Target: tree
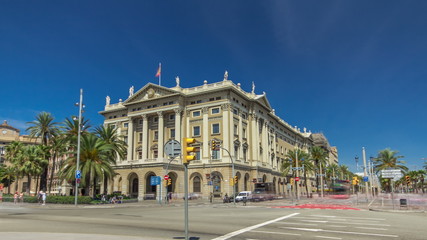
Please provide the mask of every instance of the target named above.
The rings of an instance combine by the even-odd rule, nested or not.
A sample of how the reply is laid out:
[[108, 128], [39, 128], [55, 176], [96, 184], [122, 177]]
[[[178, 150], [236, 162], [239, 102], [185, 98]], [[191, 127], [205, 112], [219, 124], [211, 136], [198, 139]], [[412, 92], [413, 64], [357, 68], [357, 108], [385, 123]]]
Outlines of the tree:
[[[115, 172], [111, 165], [115, 163], [112, 157], [111, 152], [113, 148], [111, 144], [106, 143], [93, 134], [87, 134], [82, 136], [81, 141], [80, 165], [82, 180], [82, 186], [85, 187], [85, 195], [89, 195], [89, 190], [92, 182], [93, 190], [93, 195], [95, 195], [96, 180], [105, 178], [113, 179]], [[68, 158], [63, 169], [61, 170], [59, 175], [61, 179], [74, 180], [77, 164], [77, 154], [74, 154]]]
[[[373, 161], [375, 172], [378, 173], [382, 170], [391, 169], [399, 169], [405, 172], [409, 170], [408, 169], [405, 165], [404, 166], [405, 162], [397, 159], [402, 158], [403, 158], [403, 156], [397, 155], [399, 151], [394, 151], [388, 148], [378, 152], [378, 156], [375, 158], [373, 158]], [[386, 187], [390, 192], [391, 190], [391, 185], [390, 178], [386, 180], [381, 182], [385, 183]]]
[[40, 146], [28, 145], [23, 148], [23, 151], [19, 154], [18, 159], [18, 166], [19, 172], [27, 177], [28, 182], [28, 186], [27, 193], [30, 194], [31, 186], [31, 180], [33, 176], [40, 176], [43, 172], [43, 170], [49, 162], [43, 156], [43, 151]]
[[341, 178], [341, 180], [349, 180], [349, 176], [353, 174], [349, 171], [349, 170], [348, 166], [343, 164], [339, 165], [339, 171]]
[[8, 188], [8, 194], [10, 194], [10, 185], [15, 181], [17, 174], [17, 169], [13, 166], [9, 166], [1, 165], [0, 168], [0, 183], [4, 184], [4, 186]]
[[[334, 163], [333, 163], [329, 165], [325, 168], [326, 178], [330, 180], [331, 185], [332, 187], [339, 173], [340, 169], [338, 165]], [[330, 189], [332, 189], [331, 187]]]
[[[43, 146], [48, 146], [49, 141], [52, 137], [56, 136], [59, 132], [59, 127], [57, 122], [54, 122], [54, 118], [51, 113], [41, 112], [36, 117], [36, 121], [28, 122], [31, 126], [26, 129], [30, 132], [30, 137], [35, 137], [40, 138]], [[48, 166], [47, 163], [42, 172], [40, 183], [40, 189], [47, 189], [47, 178]]]
[[51, 192], [53, 179], [56, 168], [57, 160], [59, 157], [63, 157], [67, 151], [67, 147], [66, 140], [63, 134], [58, 136], [54, 137], [51, 142], [51, 149], [52, 169], [50, 173], [49, 185], [48, 190], [49, 194]]
[[[6, 155], [5, 153], [5, 157], [6, 161], [12, 164], [12, 165], [15, 169], [14, 173], [16, 174], [15, 176], [15, 180], [18, 180], [19, 176], [20, 178], [20, 174], [17, 164], [18, 166], [18, 157], [21, 153], [22, 152], [24, 147], [22, 143], [17, 141], [14, 141], [5, 147]], [[18, 184], [15, 184], [15, 190], [16, 192], [18, 188]]]
[[[304, 167], [304, 169], [303, 174], [306, 187], [307, 196], [308, 195], [309, 195], [307, 183], [307, 173], [313, 170], [313, 166], [310, 162], [309, 159], [309, 154], [299, 149], [294, 149], [296, 150], [292, 150], [288, 151], [285, 157], [286, 161], [282, 162], [282, 166], [281, 167], [283, 175], [287, 175], [289, 171], [293, 168], [297, 167], [297, 160], [298, 162], [298, 167]], [[296, 171], [292, 171], [292, 175], [295, 179], [296, 175]], [[295, 182], [296, 187], [298, 183], [295, 180]]]
[[320, 169], [327, 164], [327, 152], [322, 148], [318, 146], [315, 146], [310, 149], [310, 153], [312, 161], [314, 161], [316, 168], [318, 174], [316, 174], [316, 179], [317, 191], [319, 194], [320, 189], [319, 188], [319, 180], [318, 176], [320, 173]]

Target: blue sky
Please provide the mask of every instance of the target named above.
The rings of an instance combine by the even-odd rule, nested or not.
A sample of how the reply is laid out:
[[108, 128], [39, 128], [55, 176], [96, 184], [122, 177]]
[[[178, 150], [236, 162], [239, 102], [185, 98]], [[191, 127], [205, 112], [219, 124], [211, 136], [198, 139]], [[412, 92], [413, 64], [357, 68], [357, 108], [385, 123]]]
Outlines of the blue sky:
[[265, 92], [277, 115], [292, 125], [322, 133], [338, 148], [340, 162], [355, 170], [354, 156], [361, 156], [362, 147], [366, 148], [368, 158], [384, 148], [398, 150], [411, 169], [420, 169], [427, 154], [426, 150], [427, 56], [427, 1], [342, 1], [338, 0], [308, 1], [259, 1], [247, 0], [225, 1], [172, 1], [38, 1], [0, 0], [0, 82], [1, 96], [0, 119], [24, 131], [25, 123], [33, 120], [38, 112], [45, 111], [51, 112], [59, 122], [66, 117], [77, 114], [78, 110], [73, 104], [79, 100], [79, 88], [84, 88], [85, 116], [96, 126], [104, 121], [97, 111], [103, 110], [107, 94], [114, 104], [120, 98], [126, 99], [130, 85], [137, 90], [149, 82], [157, 83], [155, 76], [158, 63], [162, 63], [162, 85], [168, 87], [175, 86], [175, 76], [179, 76], [183, 87], [201, 85], [205, 79], [209, 82], [221, 81], [225, 70], [229, 71], [229, 79], [242, 84], [243, 89], [250, 92], [252, 80], [256, 86], [255, 93]]

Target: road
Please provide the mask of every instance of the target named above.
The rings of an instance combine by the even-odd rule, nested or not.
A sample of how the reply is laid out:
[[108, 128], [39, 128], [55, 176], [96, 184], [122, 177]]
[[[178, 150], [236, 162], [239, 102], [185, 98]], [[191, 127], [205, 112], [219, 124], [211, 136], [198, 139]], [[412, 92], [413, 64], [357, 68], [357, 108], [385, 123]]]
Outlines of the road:
[[[246, 240], [265, 239], [395, 239], [426, 239], [427, 233], [427, 213], [405, 212], [378, 212], [366, 210], [346, 210], [299, 208], [283, 208], [277, 205], [271, 206], [260, 203], [246, 206], [229, 204], [209, 204], [191, 205], [189, 211], [189, 234], [192, 239], [242, 239]], [[137, 205], [110, 205], [90, 207], [73, 207], [25, 205], [21, 206], [8, 205], [2, 204], [0, 208], [0, 230], [2, 239], [41, 239], [45, 240], [56, 239], [101, 239], [105, 240], [116, 239], [126, 240], [141, 239], [184, 239], [184, 210], [182, 204], [177, 204], [166, 206], [135, 204]]]

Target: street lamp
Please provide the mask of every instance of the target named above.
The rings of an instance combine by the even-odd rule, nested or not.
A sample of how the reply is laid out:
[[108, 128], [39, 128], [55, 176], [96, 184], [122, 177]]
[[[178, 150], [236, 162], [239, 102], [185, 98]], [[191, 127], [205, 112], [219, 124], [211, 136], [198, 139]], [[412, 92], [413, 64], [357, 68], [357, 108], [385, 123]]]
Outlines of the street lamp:
[[75, 103], [77, 104], [75, 105], [79, 107], [78, 127], [78, 133], [77, 152], [77, 156], [76, 171], [75, 178], [76, 176], [75, 191], [75, 206], [77, 206], [78, 192], [78, 188], [80, 180], [81, 174], [79, 169], [80, 159], [80, 151], [81, 131], [81, 124], [82, 112], [83, 112], [82, 108], [84, 107], [83, 104], [83, 89], [80, 89], [80, 99], [79, 103]]
[[355, 158], [356, 164], [356, 172], [357, 172], [359, 168], [358, 163], [359, 158], [356, 154]]

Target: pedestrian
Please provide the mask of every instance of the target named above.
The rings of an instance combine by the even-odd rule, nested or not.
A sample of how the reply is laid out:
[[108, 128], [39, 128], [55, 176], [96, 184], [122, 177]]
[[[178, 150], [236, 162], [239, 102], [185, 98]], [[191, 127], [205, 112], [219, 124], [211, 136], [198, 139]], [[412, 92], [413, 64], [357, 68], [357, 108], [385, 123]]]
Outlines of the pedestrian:
[[210, 192], [210, 197], [209, 195], [210, 203], [214, 202], [213, 201], [213, 194], [214, 193]]
[[41, 190], [42, 194], [42, 203], [43, 201], [42, 205], [45, 205], [46, 201], [46, 193], [42, 191]]
[[243, 202], [243, 206], [246, 206], [247, 201], [247, 197], [245, 196], [244, 195], [242, 202]]
[[171, 202], [172, 198], [172, 192], [169, 192], [168, 195], [168, 202]]
[[22, 204], [24, 201], [24, 194], [21, 192], [19, 196], [19, 199]]
[[39, 191], [38, 195], [37, 196], [38, 203], [41, 204], [42, 203], [42, 199], [43, 191]]
[[227, 203], [228, 201], [228, 194], [226, 193], [223, 200], [223, 203]]
[[15, 192], [14, 197], [14, 204], [17, 204], [18, 203], [18, 199], [19, 193], [17, 192]]

